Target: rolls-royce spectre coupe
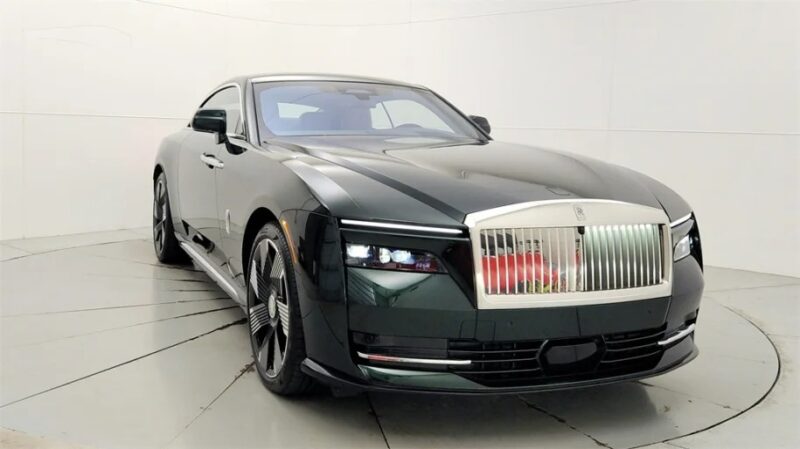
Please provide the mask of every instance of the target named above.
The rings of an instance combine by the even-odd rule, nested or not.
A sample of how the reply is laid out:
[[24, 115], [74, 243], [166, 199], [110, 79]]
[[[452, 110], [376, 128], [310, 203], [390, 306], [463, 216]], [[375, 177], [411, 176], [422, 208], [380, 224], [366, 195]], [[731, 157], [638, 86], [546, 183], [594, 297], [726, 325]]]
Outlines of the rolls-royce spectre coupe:
[[319, 381], [338, 391], [373, 390], [493, 394], [578, 387], [653, 376], [684, 364], [698, 355], [693, 334], [704, 283], [701, 246], [697, 223], [690, 205], [663, 184], [629, 169], [574, 154], [493, 141], [487, 119], [464, 114], [446, 100], [425, 87], [387, 80], [336, 75], [263, 75], [236, 78], [217, 87], [201, 103], [188, 126], [163, 140], [154, 168], [153, 236], [156, 255], [165, 264], [189, 257], [245, 309], [256, 370], [268, 390], [285, 395], [302, 393]]

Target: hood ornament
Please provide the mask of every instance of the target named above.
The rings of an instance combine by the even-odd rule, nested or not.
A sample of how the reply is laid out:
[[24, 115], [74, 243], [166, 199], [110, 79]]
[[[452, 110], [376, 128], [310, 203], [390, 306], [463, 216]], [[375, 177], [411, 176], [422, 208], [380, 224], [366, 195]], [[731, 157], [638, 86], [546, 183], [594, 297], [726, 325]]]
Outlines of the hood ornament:
[[575, 213], [576, 217], [578, 221], [586, 221], [586, 217], [582, 206], [578, 205], [573, 205], [573, 209]]

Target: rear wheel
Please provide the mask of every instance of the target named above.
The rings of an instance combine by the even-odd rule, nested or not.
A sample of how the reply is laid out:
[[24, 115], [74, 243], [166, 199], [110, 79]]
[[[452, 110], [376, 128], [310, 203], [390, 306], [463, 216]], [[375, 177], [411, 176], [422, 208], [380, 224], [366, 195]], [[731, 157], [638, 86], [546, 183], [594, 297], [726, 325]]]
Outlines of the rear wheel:
[[186, 261], [187, 257], [180, 247], [179, 243], [175, 235], [173, 227], [165, 173], [160, 173], [154, 184], [153, 219], [153, 236], [154, 250], [160, 262], [167, 263], [176, 263]]
[[300, 366], [305, 357], [305, 345], [290, 251], [286, 240], [280, 228], [274, 223], [268, 223], [257, 234], [253, 243], [248, 265], [248, 312], [251, 343], [256, 369], [264, 385], [273, 392], [284, 395], [291, 395], [303, 393], [309, 390], [312, 385], [312, 379], [302, 372]]

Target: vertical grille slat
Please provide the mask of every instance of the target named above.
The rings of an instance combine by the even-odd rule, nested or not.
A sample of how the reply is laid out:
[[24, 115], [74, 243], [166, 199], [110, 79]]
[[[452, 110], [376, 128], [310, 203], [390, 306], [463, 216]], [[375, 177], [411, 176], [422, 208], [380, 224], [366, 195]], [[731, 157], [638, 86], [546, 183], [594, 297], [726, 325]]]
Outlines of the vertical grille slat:
[[617, 289], [617, 249], [615, 243], [614, 231], [614, 227], [609, 227], [608, 232], [611, 249], [611, 279], [613, 280], [612, 285], [612, 289], [615, 290]]
[[[557, 273], [562, 273], [561, 260], [561, 255], [562, 251], [561, 244], [561, 231], [560, 227], [555, 229], [556, 239], [556, 249], [557, 269]], [[556, 291], [561, 293], [561, 277], [560, 275], [556, 277]]]
[[[482, 257], [487, 258], [491, 256], [488, 235], [488, 231], [481, 231], [482, 237], [482, 252], [481, 250]], [[492, 268], [491, 263], [487, 263], [482, 265], [486, 271], [487, 279], [492, 279], [493, 277]], [[491, 293], [490, 286], [488, 281], [485, 286], [487, 292]]]
[[594, 248], [594, 228], [588, 228], [584, 231], [584, 235], [589, 237], [589, 243], [588, 247], [591, 254], [588, 256], [592, 259], [589, 259], [591, 265], [590, 269], [592, 273], [592, 285], [591, 290], [596, 290], [597, 288], [594, 279], [595, 268], [594, 264], [597, 257]]
[[[552, 245], [551, 232], [551, 228], [547, 228], [548, 255], [547, 259], [548, 269], [548, 279], [550, 288], [547, 292], [552, 292], [552, 286], [553, 282], [552, 275]], [[544, 280], [543, 283], [544, 285]]]
[[643, 249], [642, 267], [643, 273], [643, 279], [646, 285], [650, 283], [650, 272], [649, 267], [650, 253], [650, 249], [646, 239], [645, 238], [645, 231], [644, 226], [640, 226], [639, 232], [639, 236], [642, 241]]
[[525, 229], [521, 229], [520, 231], [522, 243], [522, 292], [527, 294], [528, 290], [528, 258], [525, 256], [529, 253], [525, 249]]
[[630, 239], [630, 225], [624, 225], [623, 228], [625, 245], [626, 249], [626, 266], [627, 288], [631, 288], [632, 285], [631, 280], [631, 253], [630, 248], [631, 244]]
[[650, 225], [650, 242], [653, 246], [653, 261], [651, 264], [651, 270], [653, 270], [653, 283], [655, 284], [656, 282], [661, 280], [661, 278], [658, 274], [658, 266], [656, 263], [656, 255], [658, 238], [657, 239], [656, 234], [657, 230], [655, 226]]
[[500, 294], [500, 281], [499, 254], [499, 250], [497, 236], [497, 231], [493, 229], [493, 238], [494, 252], [496, 281], [495, 287], [496, 293]]
[[638, 225], [636, 228], [636, 238], [639, 242], [642, 251], [641, 252], [642, 257], [639, 258], [639, 277], [641, 280], [641, 286], [647, 285], [649, 279], [645, 280], [645, 276], [647, 276], [647, 267], [645, 267], [645, 261], [647, 261], [647, 242], [644, 241], [642, 230], [642, 226]]
[[481, 246], [481, 251], [485, 293], [496, 295], [553, 294], [613, 290], [653, 286], [665, 282], [663, 241], [665, 235], [660, 224], [651, 224], [542, 227], [481, 229], [477, 239]]
[[655, 226], [654, 229], [654, 241], [658, 244], [656, 245], [657, 251], [656, 250], [657, 277], [658, 281], [663, 280], [662, 263], [662, 248], [661, 233], [659, 227]]
[[605, 284], [604, 288], [601, 284], [601, 288], [606, 290], [611, 290], [610, 277], [610, 271], [609, 244], [606, 227], [602, 225], [601, 229], [605, 259], [605, 276], [604, 278]]
[[538, 229], [538, 243], [537, 245], [539, 250], [540, 258], [539, 262], [540, 268], [540, 276], [539, 280], [540, 282], [538, 286], [539, 290], [539, 293], [543, 293], [544, 283], [544, 265], [542, 253], [543, 249], [542, 241], [543, 241], [542, 237], [542, 233], [541, 229]]
[[615, 248], [617, 252], [617, 267], [618, 273], [617, 275], [618, 289], [625, 289], [625, 264], [624, 241], [622, 226], [615, 226], [614, 228]]

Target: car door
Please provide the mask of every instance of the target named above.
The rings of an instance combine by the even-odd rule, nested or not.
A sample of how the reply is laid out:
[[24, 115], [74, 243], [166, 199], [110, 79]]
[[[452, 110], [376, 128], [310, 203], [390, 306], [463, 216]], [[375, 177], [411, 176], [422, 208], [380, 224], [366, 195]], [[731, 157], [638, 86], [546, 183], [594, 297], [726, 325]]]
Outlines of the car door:
[[[225, 168], [218, 158], [220, 151], [225, 151], [225, 145], [215, 133], [200, 131], [192, 129], [183, 141], [180, 156], [178, 179], [182, 217], [193, 230], [192, 236], [194, 240], [206, 247], [213, 262], [220, 264], [224, 259], [220, 245], [220, 235], [217, 208], [216, 185], [217, 171]], [[239, 86], [232, 85], [220, 89], [213, 94], [201, 105], [200, 110], [239, 108]]]
[[216, 175], [217, 191], [216, 211], [219, 225], [220, 245], [225, 256], [223, 264], [231, 277], [239, 281], [240, 286], [245, 285], [240, 276], [242, 272], [241, 255], [241, 245], [247, 213], [251, 205], [248, 201], [249, 195], [243, 193], [253, 189], [252, 183], [258, 182], [253, 175], [261, 172], [260, 168], [267, 160], [254, 154], [251, 146], [247, 144], [246, 129], [242, 113], [243, 109], [238, 105], [226, 107], [227, 141], [216, 156], [225, 166], [225, 170], [218, 170]]

